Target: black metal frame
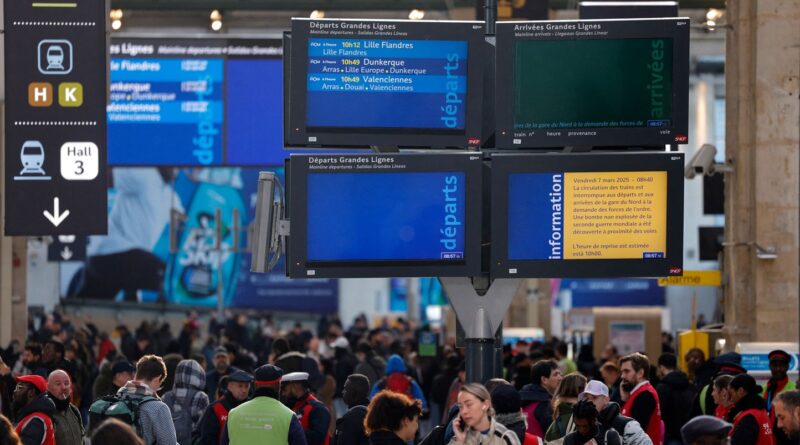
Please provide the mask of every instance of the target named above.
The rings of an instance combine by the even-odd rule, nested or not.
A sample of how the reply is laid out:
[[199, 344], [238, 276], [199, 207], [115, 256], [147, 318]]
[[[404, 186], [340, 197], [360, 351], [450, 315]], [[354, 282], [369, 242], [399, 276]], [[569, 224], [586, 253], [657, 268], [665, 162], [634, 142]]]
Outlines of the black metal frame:
[[[492, 214], [491, 277], [496, 278], [536, 278], [559, 277], [569, 278], [600, 277], [660, 277], [683, 274], [684, 158], [683, 153], [606, 153], [602, 154], [500, 154], [492, 156]], [[665, 258], [661, 259], [513, 260], [508, 258], [508, 178], [511, 173], [592, 172], [622, 172], [627, 171], [667, 171], [667, 218], [666, 225], [667, 237]], [[565, 234], [563, 240], [569, 242]], [[517, 273], [510, 273], [515, 268]]]

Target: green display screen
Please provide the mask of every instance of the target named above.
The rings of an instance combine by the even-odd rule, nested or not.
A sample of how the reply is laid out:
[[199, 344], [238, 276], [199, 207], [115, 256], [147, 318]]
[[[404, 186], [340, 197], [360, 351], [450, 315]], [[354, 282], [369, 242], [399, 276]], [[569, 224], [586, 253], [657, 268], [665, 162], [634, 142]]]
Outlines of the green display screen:
[[673, 51], [672, 38], [651, 39], [546, 40], [526, 40], [516, 42], [514, 50], [514, 129], [616, 128], [627, 127], [670, 127], [672, 119], [672, 71]]

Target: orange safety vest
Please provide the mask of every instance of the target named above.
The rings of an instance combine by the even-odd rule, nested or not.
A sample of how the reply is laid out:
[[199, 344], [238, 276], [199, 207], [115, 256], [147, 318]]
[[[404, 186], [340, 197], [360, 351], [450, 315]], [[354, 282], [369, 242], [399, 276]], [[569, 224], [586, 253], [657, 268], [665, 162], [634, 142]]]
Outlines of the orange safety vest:
[[757, 441], [754, 445], [775, 445], [775, 437], [772, 430], [770, 418], [765, 410], [761, 409], [752, 408], [738, 413], [733, 421], [733, 427], [728, 435], [732, 436], [738, 425], [745, 416], [752, 415], [759, 426], [759, 432]]

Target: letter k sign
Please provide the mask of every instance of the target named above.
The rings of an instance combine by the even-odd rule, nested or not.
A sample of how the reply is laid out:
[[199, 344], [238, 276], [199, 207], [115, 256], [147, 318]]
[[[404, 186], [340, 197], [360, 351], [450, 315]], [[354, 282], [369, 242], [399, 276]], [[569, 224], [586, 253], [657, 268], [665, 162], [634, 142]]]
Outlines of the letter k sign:
[[58, 102], [61, 107], [80, 107], [83, 102], [83, 91], [81, 83], [73, 82], [65, 82], [59, 84], [58, 95]]

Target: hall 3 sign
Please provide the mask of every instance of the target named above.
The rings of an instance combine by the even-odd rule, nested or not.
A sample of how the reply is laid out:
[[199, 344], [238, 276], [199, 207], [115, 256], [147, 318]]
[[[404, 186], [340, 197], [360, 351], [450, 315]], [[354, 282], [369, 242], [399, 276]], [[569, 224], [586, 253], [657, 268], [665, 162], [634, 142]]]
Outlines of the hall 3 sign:
[[107, 230], [106, 112], [108, 59], [107, 2], [102, 0], [54, 0], [50, 1], [4, 0], [5, 75], [6, 81], [5, 156], [5, 236], [72, 235], [106, 234]]

